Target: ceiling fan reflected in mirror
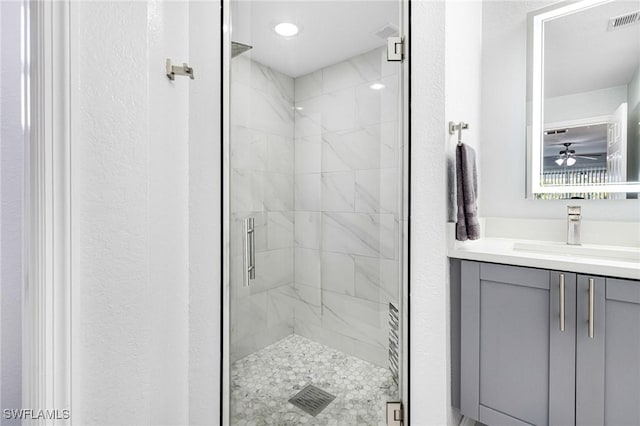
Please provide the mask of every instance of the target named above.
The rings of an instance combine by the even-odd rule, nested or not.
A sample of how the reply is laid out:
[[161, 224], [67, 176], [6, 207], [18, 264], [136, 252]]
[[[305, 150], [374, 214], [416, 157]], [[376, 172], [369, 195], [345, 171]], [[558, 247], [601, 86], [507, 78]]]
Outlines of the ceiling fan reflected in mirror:
[[597, 160], [597, 158], [589, 156], [579, 155], [575, 155], [575, 150], [569, 149], [572, 143], [565, 143], [561, 144], [566, 148], [561, 150], [558, 157], [555, 161], [558, 166], [562, 166], [564, 165], [569, 166], [573, 166], [576, 162], [578, 158], [582, 158], [590, 160]]

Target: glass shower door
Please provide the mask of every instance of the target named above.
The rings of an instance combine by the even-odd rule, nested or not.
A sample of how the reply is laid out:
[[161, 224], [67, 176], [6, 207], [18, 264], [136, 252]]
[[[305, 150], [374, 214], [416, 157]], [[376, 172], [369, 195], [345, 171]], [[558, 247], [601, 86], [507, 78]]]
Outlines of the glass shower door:
[[[228, 139], [225, 143], [228, 188], [227, 345], [229, 399], [226, 414], [229, 424], [386, 424], [386, 401], [400, 401], [399, 384], [402, 380], [402, 289], [405, 285], [405, 168], [403, 98], [404, 64], [387, 60], [387, 38], [401, 35], [401, 2], [310, 2], [231, 1], [227, 4], [232, 31], [228, 40], [229, 100]], [[278, 34], [277, 23], [294, 24], [288, 27], [289, 33]], [[336, 50], [339, 41], [348, 44]]]

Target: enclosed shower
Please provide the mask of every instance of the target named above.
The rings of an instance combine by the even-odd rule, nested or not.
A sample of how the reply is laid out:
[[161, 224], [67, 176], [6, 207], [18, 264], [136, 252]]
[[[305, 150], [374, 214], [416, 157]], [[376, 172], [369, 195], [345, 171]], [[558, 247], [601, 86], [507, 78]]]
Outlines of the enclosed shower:
[[[386, 401], [400, 401], [402, 355], [401, 351], [403, 289], [406, 284], [406, 151], [404, 97], [406, 77], [405, 62], [389, 60], [389, 40], [400, 40], [403, 28], [401, 3], [389, 1], [369, 2], [295, 2], [231, 1], [227, 56], [229, 113], [226, 146], [227, 175], [227, 288], [229, 420], [231, 424], [386, 424]], [[277, 28], [282, 23], [290, 25], [284, 33]]]

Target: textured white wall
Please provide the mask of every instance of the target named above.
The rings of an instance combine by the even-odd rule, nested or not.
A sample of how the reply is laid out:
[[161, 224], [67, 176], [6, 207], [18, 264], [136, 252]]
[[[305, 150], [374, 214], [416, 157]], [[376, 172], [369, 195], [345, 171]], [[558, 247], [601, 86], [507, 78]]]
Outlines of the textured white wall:
[[221, 159], [220, 116], [220, 26], [212, 24], [220, 22], [220, 2], [192, 1], [190, 5], [190, 63], [196, 71], [196, 79], [190, 82], [189, 107], [189, 155], [190, 159], [189, 172], [189, 236], [190, 273], [189, 316], [189, 422], [193, 425], [209, 425], [218, 423], [220, 412], [220, 349], [221, 265], [220, 238], [222, 234], [220, 226], [222, 209], [220, 194]]
[[[22, 311], [22, 241], [23, 187], [23, 134], [21, 120], [21, 94], [20, 15], [21, 2], [0, 2], [0, 82], [0, 261], [0, 403], [0, 408], [21, 409], [22, 350], [22, 323], [21, 319]], [[1, 424], [20, 424], [17, 420], [3, 420]]]
[[[481, 215], [486, 217], [539, 218], [563, 218], [566, 214], [566, 205], [576, 203], [569, 200], [525, 200], [526, 122], [526, 61], [527, 13], [550, 4], [550, 1], [483, 1], [482, 50], [482, 96], [481, 159], [479, 167], [482, 171], [479, 190]], [[638, 200], [580, 200], [584, 220], [640, 221], [640, 205]], [[512, 161], [503, 161], [506, 157]]]
[[470, 123], [470, 129], [464, 132], [464, 142], [479, 149], [480, 119], [480, 89], [481, 3], [477, 1], [453, 2], [419, 1], [412, 4], [412, 127], [411, 131], [412, 153], [412, 175], [411, 284], [412, 288], [411, 325], [411, 423], [418, 425], [434, 425], [457, 424], [458, 416], [451, 408], [449, 342], [449, 298], [446, 224], [448, 216], [447, 206], [452, 213], [452, 192], [448, 187], [452, 182], [455, 147], [458, 137], [448, 135], [448, 121], [464, 121]]
[[188, 420], [188, 99], [189, 80], [180, 77], [171, 84], [164, 75], [164, 61], [168, 56], [180, 63], [188, 60], [188, 4], [163, 2], [73, 2], [71, 6], [72, 58], [72, 233], [72, 308], [73, 340], [72, 415], [76, 424], [185, 424]]

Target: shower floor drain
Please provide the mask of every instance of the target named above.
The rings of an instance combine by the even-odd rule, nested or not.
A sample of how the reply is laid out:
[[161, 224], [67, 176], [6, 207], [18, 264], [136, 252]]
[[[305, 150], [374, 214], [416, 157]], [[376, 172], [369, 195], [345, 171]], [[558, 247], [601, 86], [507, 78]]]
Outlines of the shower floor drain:
[[290, 399], [289, 402], [306, 412], [314, 417], [327, 407], [336, 397], [312, 385], [308, 385], [302, 390]]

